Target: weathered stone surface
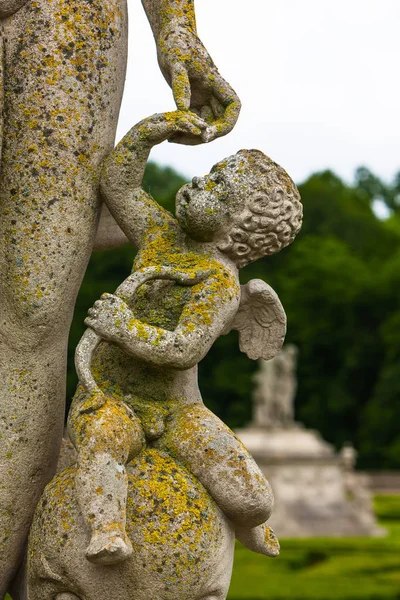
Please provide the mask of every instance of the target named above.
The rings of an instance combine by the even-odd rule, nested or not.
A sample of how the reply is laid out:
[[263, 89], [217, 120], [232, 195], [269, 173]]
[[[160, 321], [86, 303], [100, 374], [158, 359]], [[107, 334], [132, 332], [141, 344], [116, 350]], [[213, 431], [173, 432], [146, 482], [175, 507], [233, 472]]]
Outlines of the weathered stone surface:
[[[125, 76], [127, 40], [126, 0], [36, 0], [32, 1], [0, 0], [1, 57], [2, 151], [0, 190], [0, 307], [0, 380], [2, 384], [0, 400], [0, 598], [4, 595], [21, 562], [32, 514], [45, 484], [54, 472], [61, 440], [64, 414], [66, 347], [74, 303], [92, 248], [98, 223], [101, 200], [98, 189], [100, 166], [105, 156], [112, 149]], [[208, 141], [229, 131], [235, 124], [241, 105], [232, 89], [221, 77], [197, 35], [193, 0], [142, 0], [155, 35], [162, 71], [173, 88], [178, 107], [190, 106], [209, 120]], [[185, 143], [206, 141], [187, 133], [173, 141]], [[119, 243], [123, 237], [108, 236], [101, 244]]]
[[0, 304], [1, 308], [0, 331], [0, 483], [0, 598], [4, 594], [21, 561], [33, 512], [44, 486], [54, 473], [63, 429], [65, 391], [66, 345], [76, 295], [92, 249], [100, 203], [98, 192], [98, 172], [105, 155], [112, 149], [124, 79], [126, 56], [126, 6], [123, 0], [83, 2], [79, 0], [39, 0], [25, 3], [20, 10], [2, 22], [4, 103], [3, 150], [0, 185]]
[[65, 470], [49, 484], [38, 508], [38, 514], [31, 532], [30, 557], [30, 600], [50, 600], [64, 598], [61, 594], [75, 594], [66, 598], [81, 598], [87, 600], [108, 600], [113, 597], [122, 600], [147, 600], [151, 598], [198, 600], [215, 600], [225, 598], [229, 584], [232, 565], [234, 534], [226, 518], [198, 481], [183, 467], [166, 454], [153, 448], [145, 451], [129, 465], [129, 496], [127, 518], [127, 528], [133, 548], [133, 556], [117, 566], [100, 567], [87, 561], [85, 554], [90, 538], [77, 502], [74, 489], [76, 473], [74, 467]]
[[[132, 594], [144, 584], [147, 596], [177, 599], [211, 597], [199, 561], [193, 577], [202, 577], [196, 588], [188, 564], [180, 582], [172, 577], [177, 549], [174, 528], [184, 518], [194, 526], [180, 546], [182, 554], [192, 555], [191, 537], [204, 536], [204, 558], [207, 569], [218, 560], [224, 545], [226, 565], [232, 562], [232, 545], [228, 550], [220, 532], [231, 539], [234, 534], [252, 550], [275, 557], [280, 546], [266, 522], [271, 513], [273, 497], [270, 486], [240, 440], [202, 403], [197, 381], [197, 365], [220, 334], [237, 328], [241, 349], [253, 358], [271, 357], [281, 348], [286, 330], [285, 314], [276, 294], [266, 283], [254, 279], [240, 290], [238, 270], [255, 259], [275, 253], [293, 240], [301, 225], [301, 206], [297, 189], [284, 170], [259, 151], [241, 151], [214, 166], [208, 175], [195, 179], [176, 193], [176, 218], [159, 206], [140, 186], [151, 147], [179, 134], [207, 137], [210, 124], [191, 112], [178, 111], [151, 116], [132, 128], [105, 162], [101, 186], [108, 207], [129, 240], [138, 248], [132, 274], [114, 293], [103, 295], [90, 310], [86, 323], [89, 327], [77, 348], [76, 363], [80, 381], [69, 415], [69, 433], [78, 453], [75, 471], [66, 471], [47, 488], [47, 501], [38, 508], [30, 543], [30, 586], [38, 594], [47, 592], [40, 582], [41, 564], [53, 561], [44, 532], [62, 514], [76, 514], [76, 520], [72, 525], [66, 515], [66, 530], [81, 530], [78, 547], [75, 537], [58, 558], [58, 570], [69, 572], [76, 553], [84, 557], [80, 587], [87, 594], [107, 588], [110, 573], [123, 573], [126, 588]], [[188, 488], [185, 501], [179, 499], [176, 511], [171, 513], [157, 495], [169, 472], [179, 480], [181, 467], [195, 477], [197, 493]], [[138, 567], [135, 555], [151, 556], [160, 541], [163, 568], [171, 587], [160, 592], [158, 580], [153, 576], [140, 583], [129, 572]], [[199, 506], [200, 496], [215, 525], [209, 532], [203, 519], [186, 519], [187, 507]], [[165, 536], [160, 533], [161, 521], [154, 524], [147, 505], [153, 506], [159, 520], [169, 514]], [[214, 597], [226, 598], [226, 578]], [[162, 456], [164, 463], [159, 472], [151, 468]], [[97, 589], [93, 587], [90, 574], [95, 572]], [[139, 497], [145, 485], [146, 503]], [[181, 486], [170, 482], [177, 495]], [[169, 489], [170, 502], [177, 502]]]

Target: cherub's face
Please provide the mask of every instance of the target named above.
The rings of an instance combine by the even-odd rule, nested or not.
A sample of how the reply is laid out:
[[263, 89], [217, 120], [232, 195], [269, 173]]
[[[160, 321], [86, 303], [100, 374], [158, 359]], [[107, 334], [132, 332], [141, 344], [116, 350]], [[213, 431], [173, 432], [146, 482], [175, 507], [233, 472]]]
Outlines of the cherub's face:
[[248, 186], [244, 185], [245, 171], [248, 166], [245, 158], [238, 155], [234, 155], [214, 165], [209, 174], [203, 177], [194, 177], [191, 184], [184, 185], [178, 192], [176, 198], [176, 216], [182, 229], [192, 237], [200, 241], [212, 241], [220, 234], [224, 233], [230, 226], [235, 215], [243, 210], [248, 193]]

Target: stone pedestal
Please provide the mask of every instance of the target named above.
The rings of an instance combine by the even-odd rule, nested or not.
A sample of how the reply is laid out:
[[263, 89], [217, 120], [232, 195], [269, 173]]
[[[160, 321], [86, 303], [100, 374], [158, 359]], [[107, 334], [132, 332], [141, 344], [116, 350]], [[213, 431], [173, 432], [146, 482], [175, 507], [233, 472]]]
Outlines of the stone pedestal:
[[330, 444], [324, 441], [319, 434], [296, 423], [287, 428], [277, 428], [271, 429], [253, 425], [235, 432], [247, 447], [270, 482], [274, 491], [275, 507], [270, 523], [278, 537], [298, 537], [321, 536], [337, 537], [348, 536], [385, 536], [385, 530], [377, 525], [372, 507], [371, 497], [366, 476], [356, 473], [346, 465]]
[[[232, 567], [234, 544], [234, 531], [230, 523], [200, 483], [181, 465], [159, 450], [148, 449], [128, 465], [129, 482], [127, 512], [127, 528], [134, 550], [133, 556], [121, 564], [110, 566], [94, 565], [85, 558], [85, 551], [89, 541], [89, 534], [77, 502], [75, 486], [76, 467], [72, 465], [59, 473], [47, 487], [37, 508], [30, 536], [29, 553], [29, 600], [113, 600], [146, 600], [159, 597], [165, 600], [181, 600], [225, 598], [228, 590]], [[74, 461], [74, 453], [68, 441], [64, 441], [60, 467]]]

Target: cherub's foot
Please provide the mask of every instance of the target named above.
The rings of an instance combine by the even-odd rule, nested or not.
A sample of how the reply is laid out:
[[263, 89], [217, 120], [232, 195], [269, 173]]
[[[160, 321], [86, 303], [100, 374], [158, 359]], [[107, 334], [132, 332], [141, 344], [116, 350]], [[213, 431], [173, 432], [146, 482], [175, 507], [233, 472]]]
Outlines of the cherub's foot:
[[86, 557], [90, 562], [101, 565], [111, 565], [121, 563], [130, 557], [132, 553], [132, 545], [125, 533], [122, 533], [118, 530], [116, 531], [95, 533], [92, 537], [90, 544], [86, 551]]
[[271, 527], [270, 527], [265, 523], [253, 528], [237, 527], [236, 532], [236, 536], [239, 541], [251, 551], [273, 557], [279, 556], [280, 548], [279, 542]]

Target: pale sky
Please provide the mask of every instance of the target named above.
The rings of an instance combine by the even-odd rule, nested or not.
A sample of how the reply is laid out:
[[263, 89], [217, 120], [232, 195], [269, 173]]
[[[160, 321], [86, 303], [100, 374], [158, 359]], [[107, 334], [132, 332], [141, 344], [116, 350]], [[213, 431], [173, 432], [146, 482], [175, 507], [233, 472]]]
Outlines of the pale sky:
[[[214, 163], [242, 148], [259, 148], [283, 166], [296, 182], [301, 182], [313, 171], [330, 168], [350, 182], [357, 165], [365, 164], [379, 176], [390, 180], [400, 167], [400, 85], [399, 68], [400, 46], [400, 0], [242, 0], [196, 0], [198, 32], [222, 74], [235, 89], [242, 101], [243, 106], [239, 122], [231, 134], [208, 145], [188, 147], [165, 143], [153, 150], [151, 158], [164, 165], [170, 165], [188, 177], [205, 174]], [[130, 20], [130, 49], [127, 79], [118, 132], [119, 139], [136, 122], [153, 113], [174, 109], [172, 95], [158, 68], [154, 42], [140, 0], [128, 0]]]

